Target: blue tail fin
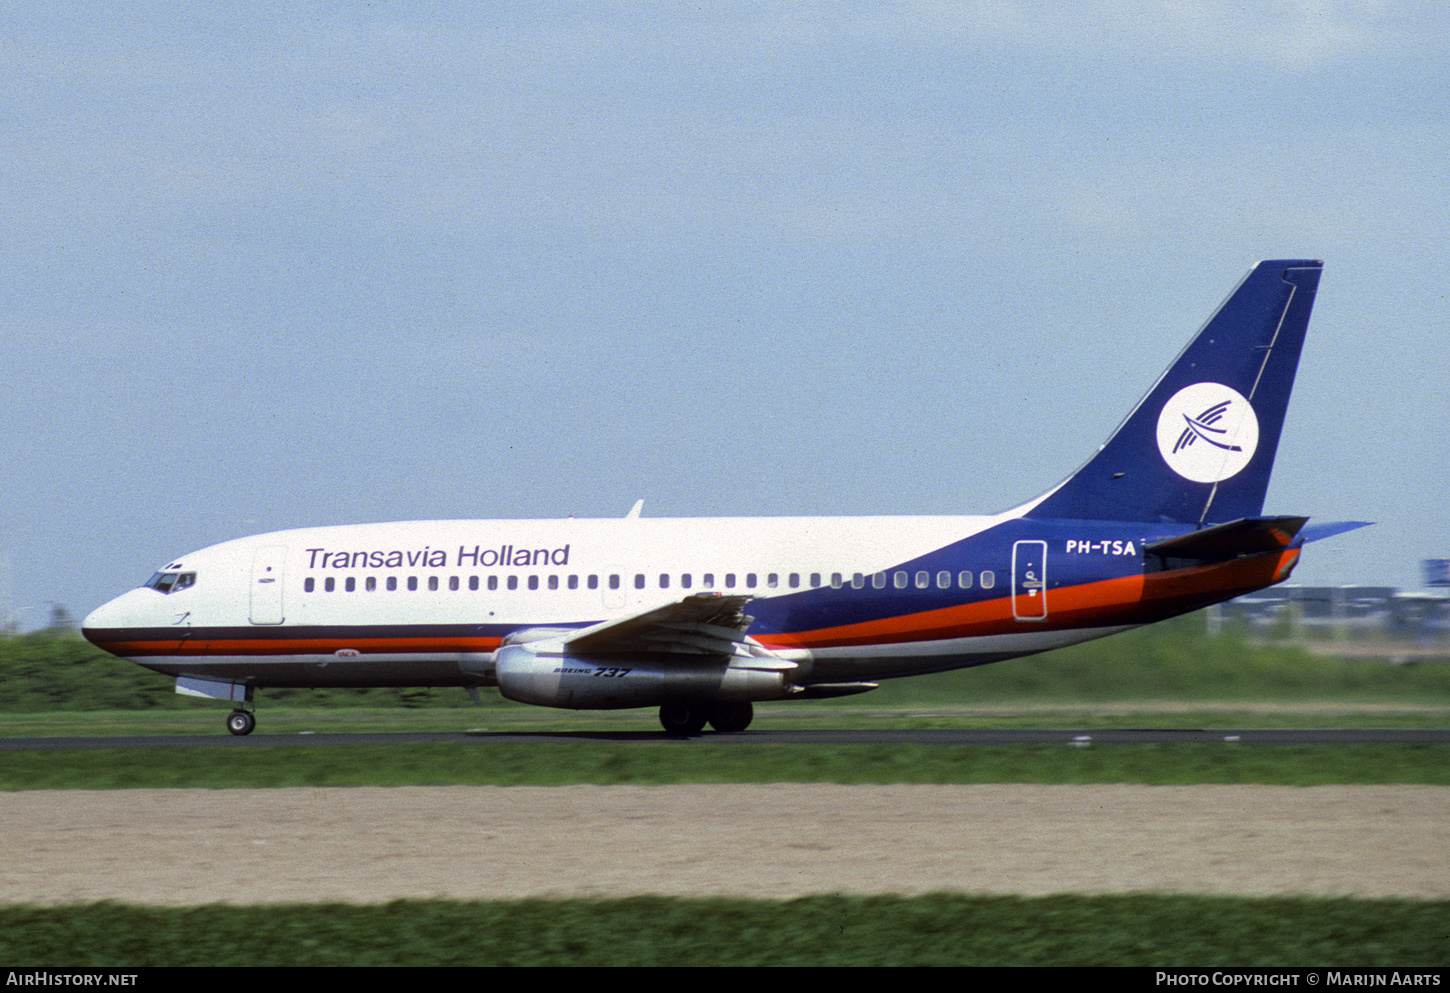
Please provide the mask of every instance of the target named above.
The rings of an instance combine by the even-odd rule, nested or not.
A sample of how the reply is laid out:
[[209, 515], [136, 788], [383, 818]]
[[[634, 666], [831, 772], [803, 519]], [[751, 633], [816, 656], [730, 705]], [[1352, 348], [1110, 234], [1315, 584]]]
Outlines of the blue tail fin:
[[1174, 522], [1202, 525], [1260, 516], [1323, 263], [1310, 260], [1262, 261], [1250, 272], [1098, 452], [1071, 477], [1028, 507], [1027, 517]]

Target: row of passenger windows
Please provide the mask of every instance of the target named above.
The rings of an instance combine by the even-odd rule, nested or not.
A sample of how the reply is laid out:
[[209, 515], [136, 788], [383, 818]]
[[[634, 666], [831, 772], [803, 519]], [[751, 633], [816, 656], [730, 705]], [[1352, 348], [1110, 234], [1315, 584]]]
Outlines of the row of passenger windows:
[[[831, 573], [827, 584], [837, 590], [847, 585], [855, 589], [871, 588], [926, 589], [972, 588], [975, 579], [972, 571], [951, 572], [944, 570], [933, 573], [926, 571], [867, 574], [855, 573], [847, 577], [840, 573]], [[482, 580], [476, 575], [466, 577], [468, 590], [498, 590], [501, 584], [508, 590], [518, 590], [521, 585], [530, 590], [577, 590], [582, 586], [591, 590], [600, 589], [600, 575], [506, 575], [489, 575]], [[376, 591], [379, 587], [378, 577], [324, 577], [321, 590], [328, 592]], [[976, 579], [984, 590], [995, 587], [995, 572], [985, 569]], [[760, 589], [762, 579], [757, 573], [744, 573], [743, 589]], [[679, 589], [695, 589], [693, 573], [683, 573], [675, 579]], [[764, 575], [764, 589], [773, 590], [781, 587], [781, 577], [777, 572]], [[606, 588], [614, 591], [622, 588], [623, 578], [619, 573], [604, 576]], [[705, 573], [700, 576], [699, 589], [716, 589], [716, 574]], [[802, 573], [789, 573], [784, 584], [790, 589], [802, 588]], [[649, 587], [647, 574], [637, 573], [633, 577], [633, 588], [640, 591]], [[444, 577], [427, 576], [426, 588], [432, 592], [443, 588]], [[464, 579], [458, 576], [448, 576], [445, 588], [455, 591], [463, 589]], [[723, 573], [721, 588], [736, 589], [738, 574]], [[420, 576], [402, 577], [405, 588], [413, 592], [420, 588]], [[826, 584], [821, 573], [811, 573], [808, 577], [809, 588], [818, 588]], [[672, 574], [662, 573], [657, 576], [659, 589], [672, 589]], [[400, 577], [389, 576], [384, 578], [384, 588], [392, 592], [400, 588]], [[316, 591], [316, 579], [308, 576], [303, 583], [305, 592]]]

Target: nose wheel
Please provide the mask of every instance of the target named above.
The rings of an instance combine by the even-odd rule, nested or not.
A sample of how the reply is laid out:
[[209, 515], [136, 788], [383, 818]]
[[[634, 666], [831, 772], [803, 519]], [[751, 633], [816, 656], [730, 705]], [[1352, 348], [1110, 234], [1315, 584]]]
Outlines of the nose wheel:
[[226, 722], [227, 729], [232, 734], [238, 736], [244, 736], [249, 734], [254, 730], [256, 723], [254, 715], [247, 711], [239, 709], [230, 713]]

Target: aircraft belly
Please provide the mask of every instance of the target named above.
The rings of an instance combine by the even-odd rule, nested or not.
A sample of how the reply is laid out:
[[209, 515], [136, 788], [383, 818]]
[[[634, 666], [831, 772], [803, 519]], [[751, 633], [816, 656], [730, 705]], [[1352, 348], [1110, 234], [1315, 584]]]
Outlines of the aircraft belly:
[[1129, 630], [1138, 625], [1121, 625], [1097, 628], [1030, 632], [967, 638], [914, 642], [903, 644], [814, 649], [810, 681], [825, 683], [893, 678], [978, 666], [1039, 653]]
[[441, 653], [436, 655], [382, 656], [340, 660], [330, 656], [272, 656], [263, 658], [243, 656], [218, 656], [185, 658], [167, 657], [137, 658], [132, 660], [150, 669], [171, 676], [187, 676], [207, 680], [241, 682], [260, 687], [278, 688], [480, 686], [493, 684], [489, 670], [471, 674], [460, 668], [458, 653]]

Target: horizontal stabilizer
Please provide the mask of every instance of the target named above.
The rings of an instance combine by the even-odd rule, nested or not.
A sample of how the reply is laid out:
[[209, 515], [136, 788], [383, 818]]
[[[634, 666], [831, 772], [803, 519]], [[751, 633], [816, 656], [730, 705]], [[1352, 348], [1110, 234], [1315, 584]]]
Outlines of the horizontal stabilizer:
[[1243, 556], [1278, 551], [1290, 546], [1308, 520], [1307, 516], [1241, 519], [1145, 546], [1145, 553], [1171, 558], [1225, 561]]
[[1321, 540], [1364, 527], [1371, 526], [1373, 522], [1347, 521], [1345, 522], [1328, 522], [1317, 524], [1307, 527], [1300, 533], [1306, 543]]

